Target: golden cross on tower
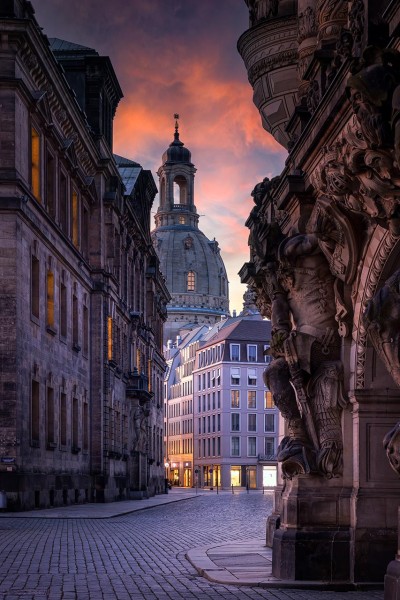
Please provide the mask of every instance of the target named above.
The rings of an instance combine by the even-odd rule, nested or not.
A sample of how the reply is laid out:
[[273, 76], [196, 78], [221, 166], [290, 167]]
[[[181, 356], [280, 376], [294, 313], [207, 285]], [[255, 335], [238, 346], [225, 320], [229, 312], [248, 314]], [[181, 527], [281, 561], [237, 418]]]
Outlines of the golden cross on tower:
[[176, 134], [178, 132], [179, 124], [178, 119], [179, 121], [179, 114], [177, 113], [174, 114], [175, 124], [175, 130]]

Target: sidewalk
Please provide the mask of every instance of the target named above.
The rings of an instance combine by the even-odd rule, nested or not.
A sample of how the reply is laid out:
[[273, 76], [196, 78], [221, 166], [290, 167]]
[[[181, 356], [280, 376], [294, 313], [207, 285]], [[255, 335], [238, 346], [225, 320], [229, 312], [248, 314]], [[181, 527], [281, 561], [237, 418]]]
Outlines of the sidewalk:
[[272, 549], [265, 546], [265, 539], [252, 539], [245, 541], [239, 541], [192, 549], [187, 552], [186, 557], [200, 575], [215, 583], [221, 584], [254, 587], [286, 589], [299, 589], [341, 591], [345, 592], [363, 590], [383, 590], [383, 583], [355, 585], [345, 583], [316, 582], [312, 581], [291, 581], [279, 580], [272, 576]]
[[167, 494], [161, 494], [146, 499], [119, 501], [107, 503], [88, 503], [64, 506], [59, 507], [19, 512], [4, 512], [0, 511], [0, 518], [28, 518], [51, 519], [107, 519], [175, 502], [189, 499], [201, 495], [200, 490], [197, 494], [192, 489], [178, 488], [174, 488]]

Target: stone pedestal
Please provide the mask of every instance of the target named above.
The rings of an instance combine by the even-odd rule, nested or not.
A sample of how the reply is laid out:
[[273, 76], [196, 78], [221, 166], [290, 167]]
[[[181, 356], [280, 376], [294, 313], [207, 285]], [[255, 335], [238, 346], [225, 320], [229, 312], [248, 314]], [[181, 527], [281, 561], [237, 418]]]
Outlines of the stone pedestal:
[[324, 480], [319, 477], [310, 477], [301, 476], [287, 482], [281, 501], [281, 526], [275, 533], [273, 541], [273, 561], [272, 570], [274, 577], [285, 580], [340, 582], [349, 582], [351, 578], [351, 559], [350, 503], [351, 489], [343, 487], [341, 479]]
[[400, 600], [400, 506], [398, 512], [398, 548], [395, 560], [392, 560], [388, 565], [384, 581], [384, 600]]

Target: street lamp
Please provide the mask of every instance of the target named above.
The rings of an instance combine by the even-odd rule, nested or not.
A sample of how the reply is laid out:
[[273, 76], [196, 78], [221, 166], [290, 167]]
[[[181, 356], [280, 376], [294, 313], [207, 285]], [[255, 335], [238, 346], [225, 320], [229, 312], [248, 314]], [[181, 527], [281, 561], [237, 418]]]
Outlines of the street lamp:
[[168, 493], [168, 470], [170, 465], [167, 458], [167, 460], [164, 464], [165, 470], [165, 493]]

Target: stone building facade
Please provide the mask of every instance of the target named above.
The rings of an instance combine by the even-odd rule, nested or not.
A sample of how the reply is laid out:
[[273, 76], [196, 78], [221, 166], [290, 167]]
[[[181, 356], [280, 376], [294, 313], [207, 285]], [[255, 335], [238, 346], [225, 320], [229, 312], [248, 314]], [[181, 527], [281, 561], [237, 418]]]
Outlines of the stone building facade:
[[227, 274], [216, 238], [209, 240], [198, 227], [199, 217], [194, 201], [194, 181], [196, 169], [191, 160], [191, 154], [179, 138], [178, 123], [179, 116], [176, 115], [174, 139], [162, 156], [162, 164], [158, 170], [160, 193], [160, 204], [155, 217], [156, 228], [152, 232], [152, 239], [160, 260], [160, 268], [165, 277], [171, 300], [167, 307], [167, 319], [164, 330], [165, 339], [174, 340], [180, 329], [190, 326], [195, 327], [204, 323], [211, 325], [229, 313], [229, 298]]
[[[289, 151], [283, 173], [258, 183], [253, 190], [254, 207], [246, 224], [250, 230], [250, 261], [243, 266], [240, 276], [256, 290], [259, 310], [272, 320], [272, 362], [264, 374], [286, 423], [286, 434], [277, 450], [284, 482], [276, 490], [275, 514], [269, 521], [268, 541], [273, 545], [273, 575], [281, 579], [355, 583], [382, 582], [387, 565], [397, 552], [397, 513], [400, 491], [397, 428], [392, 429], [400, 415], [399, 370], [398, 288], [400, 247], [399, 206], [400, 14], [398, 2], [366, 0], [337, 1], [323, 0], [274, 1], [246, 0], [249, 10], [249, 28], [240, 38], [237, 46], [246, 66], [263, 126]], [[388, 586], [396, 587], [397, 562], [388, 575]]]
[[194, 486], [229, 489], [233, 486], [255, 488], [276, 485], [276, 451], [278, 446], [279, 428], [278, 411], [273, 402], [271, 393], [263, 381], [263, 372], [271, 357], [264, 354], [270, 334], [270, 323], [256, 313], [221, 320], [210, 328], [204, 325], [189, 331], [182, 331], [177, 343], [168, 347], [166, 356], [168, 366], [165, 382], [165, 413], [166, 417], [165, 434], [168, 475], [172, 485]]
[[108, 501], [163, 490], [162, 441], [163, 430], [162, 386], [165, 364], [162, 353], [162, 328], [169, 296], [159, 270], [159, 262], [150, 240], [150, 210], [157, 190], [151, 173], [132, 161], [112, 155], [112, 121], [122, 93], [109, 59], [88, 48], [57, 40], [47, 40], [36, 21], [31, 2], [13, 0], [0, 6], [0, 24], [3, 42], [0, 64], [1, 77], [0, 154], [1, 337], [0, 342], [0, 488], [6, 492], [9, 508], [21, 509], [58, 505], [91, 500]]

